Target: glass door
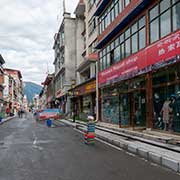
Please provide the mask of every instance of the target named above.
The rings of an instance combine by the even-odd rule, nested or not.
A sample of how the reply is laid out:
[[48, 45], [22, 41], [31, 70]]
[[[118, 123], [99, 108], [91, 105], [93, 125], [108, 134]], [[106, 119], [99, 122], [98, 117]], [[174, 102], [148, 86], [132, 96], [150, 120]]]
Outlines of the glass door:
[[146, 127], [146, 94], [145, 90], [139, 90], [141, 91], [137, 91], [133, 92], [133, 102], [132, 100], [133, 106], [133, 118], [132, 118], [134, 122], [133, 121], [133, 126], [136, 127]]

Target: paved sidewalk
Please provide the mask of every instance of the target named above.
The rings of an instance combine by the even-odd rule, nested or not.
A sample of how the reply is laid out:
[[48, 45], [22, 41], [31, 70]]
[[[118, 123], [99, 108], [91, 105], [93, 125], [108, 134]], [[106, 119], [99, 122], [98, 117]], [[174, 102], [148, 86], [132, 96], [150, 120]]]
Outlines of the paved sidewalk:
[[1, 120], [0, 125], [10, 120], [11, 120], [17, 116], [11, 116], [13, 117], [9, 117], [2, 119], [2, 122]]
[[[177, 172], [180, 172], [180, 153], [174, 152], [170, 150], [160, 147], [134, 140], [129, 139], [125, 137], [114, 134], [110, 132], [104, 131], [97, 129], [96, 130], [96, 137], [103, 140], [104, 141], [114, 145], [132, 153], [141, 157], [149, 161], [160, 165], [170, 169]], [[86, 123], [83, 123], [79, 124], [79, 122], [75, 123], [69, 120], [61, 120], [61, 121], [78, 129], [82, 131], [83, 131], [87, 128], [86, 127], [82, 125]], [[178, 147], [177, 147], [178, 149], [180, 148]]]

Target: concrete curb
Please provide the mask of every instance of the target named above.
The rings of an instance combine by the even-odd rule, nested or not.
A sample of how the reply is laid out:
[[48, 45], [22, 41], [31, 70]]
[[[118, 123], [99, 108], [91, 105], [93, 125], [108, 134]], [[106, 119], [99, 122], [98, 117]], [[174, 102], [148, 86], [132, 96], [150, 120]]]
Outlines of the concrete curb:
[[1, 125], [15, 118], [17, 116], [11, 116], [13, 117], [9, 117], [5, 119], [4, 118], [2, 122], [0, 122], [0, 126]]
[[[176, 172], [180, 172], [180, 161], [176, 160], [172, 158], [159, 153], [159, 154], [148, 149], [140, 147], [137, 146], [132, 143], [122, 139], [118, 141], [119, 140], [114, 140], [108, 136], [105, 136], [107, 137], [97, 134], [96, 133], [96, 137], [102, 140], [103, 141], [113, 145], [131, 153], [138, 156], [143, 158], [149, 161], [150, 162], [154, 163], [172, 170]], [[78, 126], [79, 123], [75, 125], [72, 125], [72, 123], [65, 121], [62, 122], [69, 124], [73, 127], [75, 127], [81, 131], [82, 131], [82, 127], [81, 129], [80, 126]]]

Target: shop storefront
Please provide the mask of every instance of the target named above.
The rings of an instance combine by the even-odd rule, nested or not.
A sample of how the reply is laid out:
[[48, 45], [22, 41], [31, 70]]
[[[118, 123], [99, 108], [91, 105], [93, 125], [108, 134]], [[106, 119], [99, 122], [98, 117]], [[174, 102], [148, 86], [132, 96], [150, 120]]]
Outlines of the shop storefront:
[[89, 114], [95, 115], [93, 116], [96, 117], [96, 81], [94, 79], [89, 81], [84, 84], [82, 84], [78, 86], [76, 86], [74, 90], [75, 98], [73, 98], [73, 103], [71, 103], [71, 110], [73, 105], [74, 104], [75, 108], [74, 106], [76, 112], [75, 112], [78, 118], [82, 118], [82, 119], [86, 117], [88, 113]]
[[160, 130], [175, 132], [180, 132], [180, 32], [176, 32], [154, 44], [123, 60], [99, 73], [99, 79], [98, 83], [101, 90], [101, 120], [105, 122], [114, 123], [118, 124], [122, 127], [145, 128], [152, 128]]

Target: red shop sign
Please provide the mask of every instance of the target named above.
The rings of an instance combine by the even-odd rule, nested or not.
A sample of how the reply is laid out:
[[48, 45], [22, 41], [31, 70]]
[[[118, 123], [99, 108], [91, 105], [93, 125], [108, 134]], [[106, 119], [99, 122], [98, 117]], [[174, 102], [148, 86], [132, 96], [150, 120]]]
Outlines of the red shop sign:
[[125, 79], [128, 77], [132, 77], [136, 75], [140, 72], [144, 72], [141, 70], [147, 69], [153, 65], [157, 63], [164, 62], [175, 57], [179, 54], [180, 54], [180, 31], [175, 33], [174, 33], [167, 37], [150, 46], [135, 54], [112, 66], [105, 70], [100, 72], [99, 75], [99, 81], [98, 81], [100, 85], [116, 79]]

